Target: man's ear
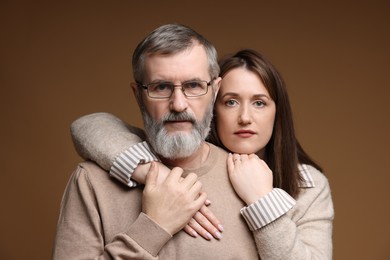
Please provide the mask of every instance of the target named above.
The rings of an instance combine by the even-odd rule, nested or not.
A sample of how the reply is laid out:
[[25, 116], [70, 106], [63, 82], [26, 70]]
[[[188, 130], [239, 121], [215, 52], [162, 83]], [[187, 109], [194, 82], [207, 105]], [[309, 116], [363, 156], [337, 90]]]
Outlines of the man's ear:
[[135, 96], [137, 97], [138, 95], [138, 90], [139, 92], [137, 84], [138, 83], [132, 82], [130, 85], [132, 89]]
[[221, 77], [217, 77], [214, 81], [215, 91], [215, 97], [213, 98], [216, 98], [221, 85], [222, 78]]
[[141, 105], [141, 100], [139, 100], [143, 97], [142, 96], [140, 92], [140, 88], [139, 88], [137, 83], [133, 82], [130, 84], [134, 95], [139, 106]]

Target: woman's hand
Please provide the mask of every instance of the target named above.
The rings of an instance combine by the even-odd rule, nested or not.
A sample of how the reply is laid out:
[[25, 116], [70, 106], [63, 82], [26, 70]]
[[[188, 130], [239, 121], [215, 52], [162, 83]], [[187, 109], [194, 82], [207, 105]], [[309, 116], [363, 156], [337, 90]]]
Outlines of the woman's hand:
[[223, 227], [220, 222], [211, 211], [207, 206], [210, 205], [210, 201], [206, 200], [205, 204], [201, 208], [193, 217], [183, 230], [190, 235], [194, 237], [198, 237], [198, 234], [207, 240], [211, 240], [214, 236], [215, 239], [221, 239], [222, 237]]
[[[131, 179], [132, 179], [138, 182], [138, 183], [145, 184], [146, 177], [148, 172], [151, 165], [151, 163], [147, 163], [145, 164], [139, 164], [135, 169], [131, 177]], [[159, 184], [163, 182], [164, 182], [171, 170], [166, 166], [160, 162], [154, 162], [159, 172], [157, 182]]]
[[267, 194], [272, 191], [273, 185], [273, 175], [267, 164], [256, 155], [254, 154], [247, 155], [245, 154], [228, 154], [227, 165], [229, 178], [232, 185], [239, 197], [248, 205], [252, 204]]
[[[194, 214], [190, 222], [182, 229], [187, 233], [193, 237], [201, 236], [207, 240], [211, 240], [214, 236], [215, 239], [221, 239], [222, 237], [221, 232], [223, 232], [223, 227], [218, 219], [208, 207], [212, 203], [208, 199], [198, 212]], [[145, 179], [150, 167], [151, 163], [145, 164], [140, 164], [135, 170], [131, 178], [139, 183], [145, 184]], [[159, 162], [155, 162], [159, 172], [157, 182], [159, 184], [164, 182], [168, 175], [171, 171], [168, 167]]]

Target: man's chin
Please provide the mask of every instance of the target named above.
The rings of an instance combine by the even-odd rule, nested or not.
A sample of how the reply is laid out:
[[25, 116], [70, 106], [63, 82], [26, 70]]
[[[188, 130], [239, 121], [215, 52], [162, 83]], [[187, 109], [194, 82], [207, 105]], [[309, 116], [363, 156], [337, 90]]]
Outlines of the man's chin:
[[194, 128], [194, 126], [193, 122], [187, 121], [176, 121], [174, 122], [165, 122], [164, 124], [164, 128], [167, 133], [184, 132], [191, 133]]
[[169, 130], [165, 129], [166, 131], [166, 136], [171, 137], [179, 136], [190, 135], [192, 134], [192, 129], [190, 130]]

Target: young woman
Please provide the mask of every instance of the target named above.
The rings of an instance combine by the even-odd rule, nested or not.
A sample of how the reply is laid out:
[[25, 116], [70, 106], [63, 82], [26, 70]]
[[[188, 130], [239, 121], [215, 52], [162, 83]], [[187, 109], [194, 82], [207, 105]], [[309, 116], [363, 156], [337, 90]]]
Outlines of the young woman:
[[[238, 196], [248, 205], [241, 212], [249, 227], [253, 232], [259, 254], [262, 259], [274, 258], [281, 259], [332, 259], [332, 239], [333, 205], [328, 182], [321, 169], [302, 148], [295, 136], [292, 113], [285, 85], [279, 73], [267, 59], [255, 51], [246, 49], [229, 56], [220, 62], [222, 82], [214, 107], [214, 116], [208, 141], [221, 147], [230, 153], [227, 160], [228, 175], [232, 185]], [[157, 159], [148, 150], [147, 144], [131, 147], [124, 136], [131, 135], [122, 121], [110, 115], [101, 113], [81, 118], [72, 124], [72, 133], [78, 151], [83, 157], [94, 160], [114, 176], [131, 186], [135, 183], [130, 180], [131, 173], [137, 165], [132, 154], [126, 156], [132, 148], [139, 158], [136, 162], [147, 162]], [[187, 226], [185, 230], [189, 233], [194, 232], [192, 228]], [[100, 134], [109, 132], [107, 125], [110, 125], [111, 134]], [[219, 222], [211, 217], [213, 224]], [[97, 128], [100, 135], [95, 134]]]

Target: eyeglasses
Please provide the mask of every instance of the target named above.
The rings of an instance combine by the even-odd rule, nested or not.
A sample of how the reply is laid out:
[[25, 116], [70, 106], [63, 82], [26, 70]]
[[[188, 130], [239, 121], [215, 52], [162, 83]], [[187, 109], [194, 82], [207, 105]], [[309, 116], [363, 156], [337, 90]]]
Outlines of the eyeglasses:
[[186, 81], [179, 85], [176, 85], [171, 82], [167, 82], [163, 81], [155, 82], [144, 85], [138, 83], [142, 88], [147, 90], [147, 93], [150, 98], [162, 99], [169, 98], [172, 96], [174, 89], [180, 87], [183, 93], [187, 97], [196, 97], [204, 95], [208, 92], [208, 88], [211, 84], [214, 79], [208, 81], [210, 82], [198, 80]]

